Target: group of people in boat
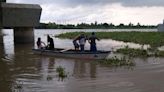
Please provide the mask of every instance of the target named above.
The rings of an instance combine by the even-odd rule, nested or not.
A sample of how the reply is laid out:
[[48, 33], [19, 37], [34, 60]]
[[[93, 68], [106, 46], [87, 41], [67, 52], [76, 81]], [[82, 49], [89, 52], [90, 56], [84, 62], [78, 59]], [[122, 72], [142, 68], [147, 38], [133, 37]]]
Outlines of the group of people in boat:
[[40, 37], [39, 37], [36, 43], [38, 48], [39, 49], [43, 49], [54, 50], [54, 43], [53, 38], [51, 38], [48, 34], [47, 37], [47, 46], [43, 41], [42, 42]]
[[[79, 51], [84, 51], [85, 50], [85, 46], [87, 39], [90, 45], [90, 51], [95, 52], [97, 51], [96, 42], [97, 39], [99, 41], [100, 40], [97, 36], [96, 38], [95, 32], [92, 32], [91, 36], [89, 37], [88, 37], [83, 33], [79, 35], [73, 39], [73, 44], [76, 51], [81, 50]], [[40, 36], [37, 41], [37, 45], [38, 49], [43, 49], [54, 50], [54, 43], [53, 38], [51, 38], [48, 34], [47, 37], [47, 46], [43, 41], [42, 43]]]
[[85, 46], [87, 39], [90, 45], [90, 51], [94, 52], [97, 51], [96, 42], [97, 39], [99, 41], [100, 40], [97, 36], [96, 38], [95, 32], [92, 32], [91, 36], [89, 37], [85, 36], [83, 33], [80, 35], [76, 37], [75, 38], [73, 41], [74, 46], [75, 50], [79, 50], [80, 47], [80, 51], [84, 51]]

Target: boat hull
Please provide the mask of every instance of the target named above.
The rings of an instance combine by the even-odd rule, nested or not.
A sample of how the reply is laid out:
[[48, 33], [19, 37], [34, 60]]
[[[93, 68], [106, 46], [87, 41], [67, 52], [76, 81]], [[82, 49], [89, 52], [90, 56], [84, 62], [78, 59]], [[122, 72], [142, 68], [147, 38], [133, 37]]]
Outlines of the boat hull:
[[37, 49], [33, 49], [33, 52], [34, 54], [45, 55], [59, 57], [70, 58], [85, 59], [104, 59], [109, 55], [110, 51], [100, 51], [94, 52], [86, 51], [82, 52], [80, 51], [70, 50], [62, 51], [65, 49], [51, 50]]

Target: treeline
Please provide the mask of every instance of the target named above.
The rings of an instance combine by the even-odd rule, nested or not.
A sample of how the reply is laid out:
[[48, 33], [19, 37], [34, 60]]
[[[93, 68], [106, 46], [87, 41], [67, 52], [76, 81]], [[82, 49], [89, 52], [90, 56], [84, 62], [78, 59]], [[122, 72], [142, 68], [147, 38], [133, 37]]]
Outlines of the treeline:
[[40, 29], [129, 29], [133, 28], [133, 29], [137, 28], [135, 29], [144, 28], [151, 28], [149, 29], [153, 28], [157, 28], [157, 26], [155, 25], [140, 25], [140, 23], [139, 23], [136, 25], [135, 25], [131, 23], [130, 23], [127, 25], [126, 25], [122, 23], [118, 24], [120, 25], [115, 25], [111, 23], [110, 24], [106, 23], [102, 23], [98, 24], [97, 22], [88, 24], [86, 23], [81, 23], [76, 25], [70, 24], [59, 24], [48, 22], [50, 23], [39, 23], [41, 24], [37, 27], [35, 28]]

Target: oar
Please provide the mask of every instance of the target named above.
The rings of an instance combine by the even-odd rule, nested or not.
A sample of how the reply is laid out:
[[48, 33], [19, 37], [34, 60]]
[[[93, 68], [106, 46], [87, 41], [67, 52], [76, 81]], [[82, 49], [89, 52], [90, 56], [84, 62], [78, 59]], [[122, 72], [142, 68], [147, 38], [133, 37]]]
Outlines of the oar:
[[68, 49], [64, 49], [59, 52], [64, 52], [70, 50], [70, 48], [66, 48]]

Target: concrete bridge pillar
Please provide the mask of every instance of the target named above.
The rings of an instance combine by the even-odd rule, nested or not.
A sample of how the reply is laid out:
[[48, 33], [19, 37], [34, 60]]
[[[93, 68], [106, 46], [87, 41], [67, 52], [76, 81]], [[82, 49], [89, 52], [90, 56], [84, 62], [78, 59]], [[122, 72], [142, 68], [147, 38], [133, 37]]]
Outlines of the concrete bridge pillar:
[[0, 2], [6, 2], [6, 0], [0, 0]]
[[9, 27], [14, 29], [14, 42], [17, 43], [30, 43], [34, 42], [34, 35], [33, 31], [34, 27], [38, 26], [39, 24], [41, 12], [42, 8], [39, 5], [35, 4], [19, 4], [9, 3], [5, 3], [6, 0], [0, 0], [0, 26], [5, 27]]
[[2, 29], [0, 27], [0, 44], [4, 43], [3, 42], [3, 38]]
[[14, 30], [14, 43], [33, 43], [34, 41], [34, 30], [33, 32], [34, 28], [32, 27], [15, 27]]
[[0, 26], [0, 59], [4, 54], [4, 48], [3, 39], [2, 28]]
[[0, 44], [4, 43], [3, 42], [3, 38], [2, 29], [0, 27]]
[[1, 2], [5, 2], [5, 0], [0, 0], [0, 44], [3, 43], [2, 28], [2, 20], [1, 22], [2, 18], [2, 13]]

